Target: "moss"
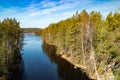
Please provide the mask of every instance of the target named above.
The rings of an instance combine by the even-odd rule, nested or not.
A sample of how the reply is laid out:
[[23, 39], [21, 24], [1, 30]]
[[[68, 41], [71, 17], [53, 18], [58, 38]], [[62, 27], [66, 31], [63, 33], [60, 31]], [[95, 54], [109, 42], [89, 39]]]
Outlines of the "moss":
[[115, 78], [115, 80], [120, 80], [120, 76], [118, 75], [116, 75]]
[[105, 70], [103, 66], [105, 65], [105, 63], [101, 61], [100, 65], [99, 63], [98, 72], [101, 74], [103, 74], [104, 69]]
[[116, 68], [118, 69], [114, 69], [114, 71], [113, 71], [115, 76], [115, 80], [120, 80], [120, 68]]
[[3, 77], [0, 77], [0, 80], [7, 80]]

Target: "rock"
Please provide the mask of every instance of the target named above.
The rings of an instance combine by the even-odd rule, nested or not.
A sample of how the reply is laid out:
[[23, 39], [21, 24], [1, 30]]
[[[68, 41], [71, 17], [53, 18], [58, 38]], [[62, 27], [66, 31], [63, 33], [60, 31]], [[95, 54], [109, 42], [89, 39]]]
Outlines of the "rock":
[[114, 80], [114, 76], [111, 68], [109, 68], [106, 73], [106, 80]]
[[75, 70], [77, 67], [78, 66], [74, 66]]

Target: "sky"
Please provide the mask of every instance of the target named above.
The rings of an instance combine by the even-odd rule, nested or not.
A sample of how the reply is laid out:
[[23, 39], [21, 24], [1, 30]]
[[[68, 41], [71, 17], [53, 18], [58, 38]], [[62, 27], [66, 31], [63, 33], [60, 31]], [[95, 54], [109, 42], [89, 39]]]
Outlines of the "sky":
[[9, 18], [15, 18], [20, 22], [20, 26], [23, 28], [44, 28], [48, 26], [49, 24], [59, 22], [57, 21], [68, 19], [66, 18], [72, 17], [73, 13], [74, 15], [76, 11], [80, 12], [84, 9], [86, 9], [86, 11], [90, 13], [92, 10], [96, 11], [100, 11], [103, 16], [103, 18], [106, 17], [109, 12], [113, 12], [120, 11], [120, 0], [0, 0], [0, 20], [4, 20], [3, 19], [8, 17]]

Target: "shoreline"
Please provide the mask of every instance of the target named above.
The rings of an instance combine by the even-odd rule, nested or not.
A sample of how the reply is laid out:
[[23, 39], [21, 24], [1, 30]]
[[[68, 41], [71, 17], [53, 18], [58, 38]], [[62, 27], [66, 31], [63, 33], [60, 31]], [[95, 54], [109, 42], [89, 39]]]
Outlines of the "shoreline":
[[[69, 63], [74, 66], [75, 69], [79, 68], [79, 70], [84, 71], [82, 72], [86, 73], [89, 78], [93, 80], [95, 79], [93, 78], [90, 76], [89, 77], [89, 73], [88, 75], [87, 73], [86, 70], [87, 72], [87, 67], [76, 63], [71, 60], [71, 58], [67, 57], [63, 54], [60, 52], [58, 53], [56, 53], [56, 55], [65, 60]], [[57, 46], [53, 43], [51, 43], [44, 41], [43, 41], [43, 43], [48, 43], [46, 44]]]
[[[69, 63], [74, 66], [75, 69], [79, 68], [79, 70], [84, 71], [82, 72], [86, 73], [90, 80], [95, 80], [97, 79], [92, 77], [94, 76], [90, 76], [87, 72], [87, 67], [76, 63], [71, 60], [71, 58], [67, 57], [63, 54], [60, 52], [56, 53], [56, 55], [60, 57], [60, 58], [65, 60]], [[43, 43], [48, 43], [46, 44], [57, 46], [53, 43], [51, 43], [49, 42], [43, 41]]]
[[[100, 80], [98, 79], [103, 80], [114, 80], [115, 79], [113, 73], [113, 71], [111, 69], [102, 74], [101, 75], [100, 73], [98, 78], [97, 75], [94, 73], [91, 77], [87, 72], [87, 67], [76, 63], [71, 60], [72, 59], [66, 56], [64, 56], [66, 55], [61, 52], [56, 52], [56, 55], [60, 57], [60, 58], [65, 60], [69, 63], [74, 66], [75, 69], [77, 69], [77, 68], [84, 72], [85, 73], [86, 73], [90, 80]], [[46, 43], [50, 45], [53, 45], [57, 47], [54, 43], [50, 43], [45, 41], [42, 42]]]
[[64, 55], [65, 54], [58, 53], [57, 55], [61, 58], [65, 60], [69, 63], [74, 66], [74, 69], [78, 69], [77, 68], [86, 74], [88, 75], [86, 76], [88, 76], [90, 80], [96, 80], [96, 79], [92, 77], [88, 74], [87, 74], [86, 70], [87, 72], [87, 67], [85, 66], [83, 66], [73, 62], [74, 61], [70, 61], [72, 60]]
[[[73, 65], [74, 65], [75, 68], [79, 68], [84, 71], [88, 70], [87, 69], [87, 68], [88, 67], [77, 64], [70, 60], [71, 59], [67, 57], [63, 54], [59, 52], [60, 53], [55, 54], [61, 57], [62, 59], [66, 59], [65, 60]], [[46, 44], [57, 46], [55, 44], [44, 41], [42, 42], [44, 43], [48, 43]]]
[[75, 66], [73, 67], [76, 68], [80, 68], [81, 70], [86, 71], [87, 67], [85, 66], [84, 66], [77, 64], [70, 60], [70, 58], [68, 58], [63, 54], [59, 54], [62, 59], [66, 59], [65, 60]]
[[[74, 66], [75, 69], [79, 68], [79, 70], [84, 71], [82, 72], [86, 73], [90, 80], [96, 80], [96, 79], [92, 77], [94, 76], [90, 76], [87, 72], [87, 67], [76, 63], [72, 61], [69, 57], [67, 57], [63, 54], [60, 52], [55, 54], [60, 57], [60, 58], [65, 60], [69, 63]], [[44, 41], [43, 41], [43, 43], [48, 43], [46, 44], [57, 46], [53, 43], [51, 43]]]
[[[58, 55], [63, 59], [70, 63], [70, 64], [74, 66], [75, 69], [79, 68], [79, 69], [85, 73], [86, 73], [90, 80], [99, 80], [96, 75], [91, 76], [85, 71], [87, 71], [87, 67], [79, 64], [77, 64], [72, 61], [71, 60], [71, 59], [67, 57], [63, 54], [61, 53], [56, 54]], [[112, 71], [107, 72], [109, 71], [107, 71], [105, 74], [99, 75], [101, 79], [102, 80], [109, 80], [107, 79], [111, 80], [114, 80], [114, 76]]]

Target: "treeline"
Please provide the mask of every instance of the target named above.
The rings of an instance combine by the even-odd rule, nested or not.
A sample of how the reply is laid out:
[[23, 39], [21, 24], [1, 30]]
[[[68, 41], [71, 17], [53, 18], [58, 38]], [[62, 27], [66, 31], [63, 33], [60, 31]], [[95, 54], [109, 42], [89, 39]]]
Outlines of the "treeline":
[[87, 13], [86, 10], [81, 11], [83, 12], [78, 13], [78, 11], [72, 17], [65, 20], [63, 20], [57, 23], [53, 23], [51, 24], [46, 28], [42, 31], [42, 37], [43, 41], [48, 43], [57, 46], [57, 54], [60, 54], [65, 56], [70, 59], [73, 63], [85, 66], [87, 70], [86, 72], [91, 76], [98, 78], [102, 78], [104, 77], [101, 76], [104, 75], [105, 77], [103, 78], [105, 78], [109, 78], [110, 76], [105, 76], [107, 73], [113, 71], [116, 78], [116, 79], [120, 79], [119, 74], [120, 76], [120, 13], [118, 12], [113, 13], [111, 12], [107, 15], [106, 19], [103, 19], [101, 14], [99, 13], [101, 12], [92, 11], [91, 13]]
[[0, 80], [5, 80], [12, 76], [15, 73], [19, 66], [20, 60], [22, 59], [21, 57], [20, 50], [22, 49], [23, 41], [23, 34], [21, 29], [19, 25], [19, 23], [16, 19], [12, 19], [8, 18], [6, 19], [5, 19], [2, 21], [0, 21]]
[[38, 35], [39, 34], [41, 34], [42, 30], [43, 29], [37, 28], [22, 28], [22, 31], [25, 33], [34, 33]]

